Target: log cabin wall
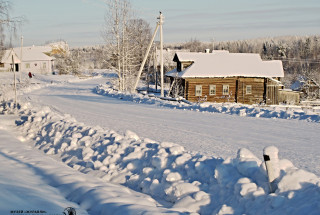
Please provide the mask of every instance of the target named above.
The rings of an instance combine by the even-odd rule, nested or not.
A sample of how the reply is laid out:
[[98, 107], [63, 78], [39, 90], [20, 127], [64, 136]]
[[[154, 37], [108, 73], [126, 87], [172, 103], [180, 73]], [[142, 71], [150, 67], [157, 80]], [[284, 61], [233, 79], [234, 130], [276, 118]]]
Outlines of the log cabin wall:
[[249, 104], [259, 104], [264, 102], [265, 98], [265, 89], [264, 78], [239, 78], [238, 81], [237, 101], [238, 103]]
[[266, 102], [264, 102], [268, 105], [274, 105], [279, 104], [279, 89], [281, 89], [284, 87], [278, 83], [270, 79], [267, 79], [266, 82]]
[[[224, 102], [236, 102], [246, 104], [257, 104], [262, 103], [265, 99], [265, 87], [264, 78], [246, 78], [232, 77], [230, 78], [189, 78], [185, 80], [185, 92], [184, 94], [186, 99], [193, 102], [204, 102], [204, 101], [221, 103]], [[201, 96], [196, 95], [196, 85], [201, 86]], [[210, 85], [215, 85], [215, 94], [210, 93]], [[228, 86], [229, 90], [227, 96], [225, 92], [223, 94], [224, 86]]]
[[[187, 100], [194, 102], [202, 102], [206, 101], [211, 102], [216, 102], [220, 103], [225, 102], [235, 102], [236, 84], [236, 78], [189, 78], [185, 80], [185, 96]], [[196, 85], [201, 85], [202, 87], [202, 91], [201, 96], [196, 96]], [[215, 85], [216, 87], [216, 91], [215, 95], [210, 95], [209, 91], [210, 89], [210, 85]], [[223, 95], [223, 85], [228, 85], [229, 87], [229, 94], [227, 95]]]

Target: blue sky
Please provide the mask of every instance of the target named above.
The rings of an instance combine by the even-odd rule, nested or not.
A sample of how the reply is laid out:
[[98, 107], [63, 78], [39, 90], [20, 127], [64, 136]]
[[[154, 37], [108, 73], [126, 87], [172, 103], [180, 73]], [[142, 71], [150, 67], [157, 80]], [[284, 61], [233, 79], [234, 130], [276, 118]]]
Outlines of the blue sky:
[[[266, 37], [293, 35], [311, 35], [320, 34], [320, 0], [254, 0], [165, 0], [131, 0], [132, 7], [135, 11], [137, 17], [145, 19], [154, 30], [156, 23], [156, 18], [161, 10], [165, 17], [164, 30], [164, 37], [165, 43], [180, 42], [185, 42], [195, 38], [202, 41], [210, 41], [214, 38], [215, 41], [237, 40]], [[19, 31], [18, 35], [24, 35], [24, 45], [41, 45], [48, 41], [62, 39], [66, 40], [72, 47], [79, 46], [95, 45], [104, 43], [101, 34], [104, 22], [104, 16], [106, 12], [106, 7], [103, 0], [9, 0], [12, 4], [12, 16], [25, 16], [28, 21], [23, 26]], [[15, 45], [19, 45], [19, 39], [15, 39]]]

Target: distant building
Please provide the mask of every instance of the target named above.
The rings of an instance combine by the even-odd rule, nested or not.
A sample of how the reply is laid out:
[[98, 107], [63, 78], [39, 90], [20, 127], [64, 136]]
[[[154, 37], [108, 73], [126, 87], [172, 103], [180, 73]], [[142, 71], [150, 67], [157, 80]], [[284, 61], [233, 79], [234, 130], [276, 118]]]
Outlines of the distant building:
[[14, 48], [14, 50], [21, 62], [20, 68], [22, 72], [27, 72], [45, 74], [52, 74], [53, 70], [54, 62], [55, 58], [51, 57], [44, 53], [50, 53], [51, 51], [51, 47], [41, 46], [33, 46], [31, 47], [23, 47], [22, 50], [22, 57], [21, 54], [21, 49], [19, 48]]
[[295, 91], [299, 91], [303, 100], [313, 100], [320, 99], [320, 86], [315, 80], [311, 79], [307, 79], [305, 80], [301, 78], [301, 79], [295, 82], [291, 87], [291, 89]]
[[21, 62], [18, 56], [15, 52], [14, 49], [9, 49], [11, 50], [4, 50], [2, 54], [2, 57], [0, 61], [0, 72], [5, 72], [12, 71], [12, 65], [14, 61], [14, 71], [20, 71], [20, 66]]
[[[175, 68], [176, 64], [174, 61], [172, 61], [173, 58], [177, 51], [178, 52], [190, 52], [190, 50], [186, 50], [184, 49], [182, 50], [172, 49], [167, 48], [163, 50], [163, 57], [164, 67], [165, 71], [169, 71]], [[156, 52], [156, 64], [159, 71], [160, 69], [160, 64], [161, 66], [160, 57], [161, 59], [160, 54], [161, 54], [159, 49], [157, 49]]]
[[204, 101], [215, 102], [235, 102], [247, 104], [257, 104], [261, 103], [272, 104], [279, 104], [279, 89], [284, 87], [279, 80], [284, 76], [282, 62], [277, 60], [269, 61], [262, 61], [261, 57], [257, 54], [237, 53], [230, 53], [227, 51], [215, 51], [212, 53], [199, 53], [177, 52], [174, 56], [173, 61], [176, 62], [176, 68], [165, 75], [171, 79], [171, 93], [182, 96], [186, 99], [193, 102], [200, 102]]

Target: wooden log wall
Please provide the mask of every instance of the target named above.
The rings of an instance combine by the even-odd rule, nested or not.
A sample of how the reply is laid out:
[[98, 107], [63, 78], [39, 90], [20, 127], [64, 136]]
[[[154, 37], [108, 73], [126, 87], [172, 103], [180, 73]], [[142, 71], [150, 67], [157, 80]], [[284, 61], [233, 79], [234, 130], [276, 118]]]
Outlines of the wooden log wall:
[[279, 90], [283, 88], [283, 86], [273, 80], [269, 79], [267, 79], [266, 96], [266, 104], [268, 105], [272, 105], [279, 104]]
[[[259, 104], [263, 102], [264, 100], [265, 87], [264, 86], [264, 78], [239, 78], [238, 81], [238, 92], [237, 101], [238, 103], [249, 104]], [[247, 86], [251, 86], [251, 94], [248, 94], [247, 91]]]
[[[185, 80], [185, 98], [190, 101], [195, 102], [206, 102], [204, 101], [221, 103], [224, 102], [236, 102], [246, 104], [258, 104], [264, 101], [265, 87], [264, 78], [245, 78], [233, 77], [231, 78], [190, 78]], [[202, 96], [196, 96], [195, 93], [196, 85], [202, 85]], [[210, 95], [209, 91], [210, 89], [210, 85], [216, 85], [216, 95]], [[229, 95], [223, 95], [223, 85], [229, 85]], [[247, 94], [246, 90], [247, 85], [251, 85], [251, 94]]]
[[[206, 101], [211, 102], [216, 102], [220, 103], [225, 102], [235, 102], [236, 82], [236, 78], [189, 78], [191, 79], [186, 79], [186, 83], [185, 91], [186, 99], [193, 102], [202, 102]], [[199, 96], [195, 96], [195, 91], [196, 85], [202, 85], [202, 96], [198, 97]], [[209, 95], [209, 85], [216, 85], [216, 95]], [[223, 85], [229, 85], [229, 95], [223, 95]]]

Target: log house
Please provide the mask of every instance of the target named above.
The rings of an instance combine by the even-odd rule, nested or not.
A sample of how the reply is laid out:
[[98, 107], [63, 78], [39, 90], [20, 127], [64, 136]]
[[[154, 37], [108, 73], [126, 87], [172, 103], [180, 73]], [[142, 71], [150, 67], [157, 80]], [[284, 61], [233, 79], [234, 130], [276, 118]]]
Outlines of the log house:
[[282, 62], [277, 60], [263, 62], [259, 54], [235, 53], [230, 53], [227, 51], [215, 51], [212, 53], [205, 53], [177, 52], [172, 60], [177, 63], [177, 68], [167, 73], [166, 76], [170, 77], [171, 83], [178, 86], [171, 86], [171, 94], [177, 96], [181, 96], [190, 101], [195, 102], [205, 102], [203, 101], [223, 103], [224, 102], [233, 102], [247, 104], [279, 104], [278, 93], [280, 88], [284, 88], [279, 80], [284, 76]]

